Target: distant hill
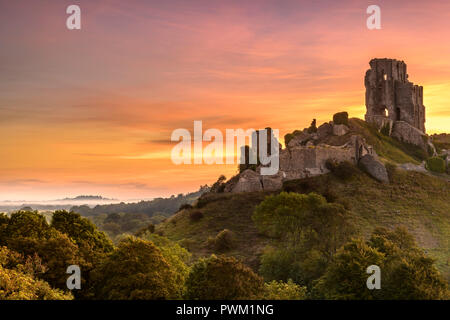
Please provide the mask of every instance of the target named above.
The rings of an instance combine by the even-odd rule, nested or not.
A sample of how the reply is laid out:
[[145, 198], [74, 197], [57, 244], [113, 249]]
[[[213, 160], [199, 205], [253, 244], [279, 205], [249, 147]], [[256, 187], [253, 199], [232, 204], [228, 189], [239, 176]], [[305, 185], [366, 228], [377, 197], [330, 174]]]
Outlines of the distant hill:
[[77, 212], [85, 216], [93, 216], [101, 214], [124, 213], [144, 214], [150, 216], [154, 215], [156, 213], [171, 214], [177, 211], [182, 204], [190, 204], [197, 200], [199, 196], [209, 189], [205, 186], [200, 188], [198, 191], [186, 194], [185, 195], [181, 194], [167, 198], [158, 198], [148, 201], [142, 201], [134, 203], [125, 203], [123, 202], [115, 204], [97, 205], [91, 209], [88, 205], [74, 206], [69, 210]]
[[182, 205], [192, 205], [203, 193], [208, 191], [209, 187], [203, 185], [198, 191], [186, 194], [181, 194], [167, 198], [157, 198], [150, 201], [142, 201], [134, 203], [123, 203], [103, 205], [98, 205], [92, 208], [86, 205], [72, 207], [70, 210], [79, 213], [84, 216], [88, 217], [103, 231], [104, 231], [113, 239], [122, 234], [132, 234], [152, 224], [155, 225], [163, 221], [168, 217], [177, 212]]
[[102, 196], [85, 195], [81, 195], [73, 198], [65, 198], [61, 200], [64, 201], [82, 201], [103, 200], [117, 200], [115, 199], [111, 199], [102, 197]]

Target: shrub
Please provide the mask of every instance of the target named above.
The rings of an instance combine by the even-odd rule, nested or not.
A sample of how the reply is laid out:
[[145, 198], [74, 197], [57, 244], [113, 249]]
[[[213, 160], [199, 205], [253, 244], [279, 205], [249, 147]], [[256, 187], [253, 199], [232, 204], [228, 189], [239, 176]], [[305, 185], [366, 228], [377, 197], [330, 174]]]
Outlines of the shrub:
[[294, 138], [294, 134], [290, 133], [289, 133], [284, 136], [285, 146], [287, 146], [290, 141]]
[[218, 256], [212, 255], [210, 258], [198, 260], [193, 266], [186, 282], [186, 292], [185, 299], [217, 300], [253, 299], [258, 297], [263, 288], [263, 280], [249, 268], [241, 263], [233, 257]]
[[332, 203], [337, 202], [338, 198], [339, 200], [339, 195], [333, 190], [328, 187], [327, 187], [325, 191], [322, 194], [328, 202]]
[[432, 157], [426, 160], [426, 168], [431, 171], [439, 173], [444, 173], [446, 170], [446, 166], [445, 162], [442, 158], [438, 157]]
[[336, 159], [332, 158], [330, 158], [326, 160], [325, 165], [326, 168], [331, 171], [334, 171], [336, 167], [337, 167], [339, 163]]
[[189, 212], [189, 218], [192, 222], [196, 222], [202, 219], [203, 218], [203, 214], [202, 212], [198, 210], [194, 210], [194, 211]]
[[[223, 192], [225, 188], [225, 184], [226, 178], [224, 175], [221, 175], [218, 179], [212, 186], [210, 191], [213, 193], [221, 193]], [[246, 169], [242, 168], [240, 168], [240, 172], [241, 172]], [[248, 147], [247, 145], [246, 147]]]
[[333, 115], [333, 123], [339, 125], [343, 124], [348, 126], [348, 113], [346, 112], [340, 112]]
[[322, 187], [319, 181], [313, 177], [309, 177], [307, 178], [291, 180], [283, 182], [283, 191], [288, 192], [304, 193], [308, 193], [313, 192], [320, 193], [321, 187]]
[[232, 249], [234, 245], [234, 237], [233, 233], [229, 230], [228, 229], [224, 229], [217, 234], [214, 240], [214, 247], [216, 251], [226, 251]]
[[191, 209], [194, 207], [190, 204], [186, 203], [186, 204], [181, 205], [178, 210], [179, 211], [187, 209]]
[[353, 164], [348, 161], [343, 161], [338, 164], [331, 169], [332, 173], [337, 177], [343, 180], [345, 180], [349, 179], [354, 176], [358, 172], [357, 168]]

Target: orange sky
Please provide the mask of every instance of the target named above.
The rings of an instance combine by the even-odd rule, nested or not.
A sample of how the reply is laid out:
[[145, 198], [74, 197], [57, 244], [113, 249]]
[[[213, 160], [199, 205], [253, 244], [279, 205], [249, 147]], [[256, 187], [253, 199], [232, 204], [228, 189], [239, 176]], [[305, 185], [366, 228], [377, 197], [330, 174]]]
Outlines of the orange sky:
[[[83, 194], [96, 194], [123, 199], [163, 196], [191, 191], [206, 183], [213, 183], [221, 172], [229, 176], [236, 171], [236, 166], [185, 165], [175, 166], [170, 159], [170, 135], [177, 127], [192, 130], [194, 120], [202, 120], [204, 128], [235, 129], [262, 128], [268, 126], [279, 129], [281, 135], [308, 126], [313, 117], [320, 123], [330, 120], [333, 113], [344, 110], [356, 117], [364, 117], [364, 78], [370, 59], [387, 57], [405, 60], [411, 81], [424, 87], [428, 132], [450, 132], [450, 42], [450, 4], [446, 1], [379, 1], [382, 17], [382, 30], [367, 31], [366, 24], [368, 1], [140, 1], [0, 1], [0, 200], [52, 199]], [[68, 31], [65, 26], [65, 8], [76, 2], [82, 9], [82, 31]]]

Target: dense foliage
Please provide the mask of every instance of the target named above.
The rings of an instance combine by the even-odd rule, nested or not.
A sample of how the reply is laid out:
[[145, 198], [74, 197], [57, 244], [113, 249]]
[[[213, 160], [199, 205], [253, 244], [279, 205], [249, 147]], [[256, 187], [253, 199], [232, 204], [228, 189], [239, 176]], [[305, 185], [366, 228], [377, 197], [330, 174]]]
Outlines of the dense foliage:
[[168, 263], [161, 252], [152, 242], [132, 237], [128, 237], [120, 242], [118, 246], [110, 256], [94, 271], [93, 278], [96, 299], [113, 299], [120, 300], [143, 299], [170, 299], [177, 298], [178, 292], [177, 278], [175, 269]]
[[[334, 258], [323, 277], [318, 280], [314, 289], [315, 297], [331, 299], [413, 299], [417, 300], [426, 299], [445, 299], [449, 297], [446, 283], [433, 264], [433, 260], [425, 256], [424, 252], [418, 248], [412, 236], [404, 228], [398, 228], [392, 232], [382, 228], [375, 230], [368, 242], [361, 239], [354, 239], [345, 245]], [[367, 275], [366, 268], [372, 265], [377, 265], [381, 270], [381, 290], [368, 290], [366, 284]]]
[[22, 255], [10, 250], [6, 247], [0, 247], [0, 300], [69, 300], [74, 298], [70, 293], [65, 293], [59, 289], [54, 289], [46, 282], [37, 278], [36, 275], [45, 271], [45, 267], [41, 263], [40, 259], [36, 256], [26, 258]]
[[440, 157], [431, 157], [426, 160], [426, 168], [431, 171], [439, 173], [442, 173], [446, 172], [446, 164], [445, 160]]
[[291, 279], [305, 286], [323, 273], [327, 264], [331, 259], [339, 247], [347, 241], [353, 232], [350, 220], [350, 214], [342, 205], [334, 203], [328, 203], [324, 197], [313, 193], [307, 194], [301, 194], [283, 192], [279, 194], [267, 197], [256, 209], [253, 218], [260, 231], [276, 239], [272, 246], [268, 247], [263, 255], [260, 271], [267, 280], [285, 280]]
[[186, 282], [186, 293], [185, 297], [188, 299], [203, 299], [224, 300], [247, 299], [252, 299], [257, 298], [263, 288], [263, 280], [251, 270], [233, 257], [217, 256], [214, 255], [209, 258], [204, 258], [197, 261], [193, 266]]
[[333, 123], [337, 125], [348, 125], [348, 113], [346, 112], [340, 112], [333, 115]]

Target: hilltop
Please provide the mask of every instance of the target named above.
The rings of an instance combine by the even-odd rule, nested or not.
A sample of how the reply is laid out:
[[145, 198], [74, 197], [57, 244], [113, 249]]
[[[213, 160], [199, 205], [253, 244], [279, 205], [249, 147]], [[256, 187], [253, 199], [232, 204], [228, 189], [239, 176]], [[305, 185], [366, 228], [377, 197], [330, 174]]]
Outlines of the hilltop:
[[[450, 281], [450, 182], [448, 175], [429, 172], [419, 165], [428, 157], [422, 149], [407, 143], [401, 142], [381, 132], [374, 126], [360, 119], [353, 118], [348, 121], [349, 132], [340, 136], [329, 135], [326, 139], [327, 144], [337, 146], [344, 144], [354, 133], [362, 136], [374, 149], [380, 162], [386, 165], [389, 176], [389, 183], [382, 183], [368, 175], [356, 165], [351, 165], [345, 175], [333, 172], [283, 182], [281, 189], [269, 191], [245, 192], [210, 192], [203, 195], [194, 206], [183, 209], [156, 227], [156, 232], [179, 242], [196, 256], [206, 256], [212, 253], [225, 253], [239, 258], [256, 270], [259, 268], [261, 252], [272, 240], [259, 234], [255, 225], [251, 218], [255, 208], [268, 195], [278, 193], [283, 190], [291, 192], [305, 193], [314, 192], [324, 195], [328, 201], [341, 203], [350, 210], [359, 234], [367, 238], [374, 229], [381, 226], [391, 229], [397, 226], [404, 226], [413, 234], [420, 245], [429, 255], [437, 260], [437, 266], [446, 278]], [[226, 251], [218, 250], [212, 244], [219, 233], [225, 229], [230, 230], [234, 239], [232, 248]]]

